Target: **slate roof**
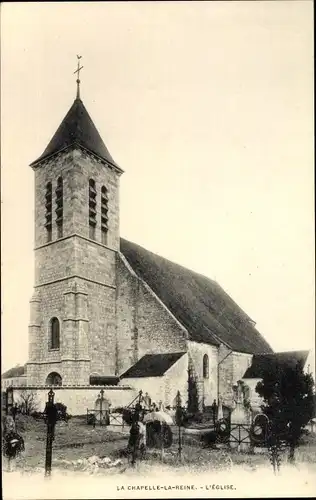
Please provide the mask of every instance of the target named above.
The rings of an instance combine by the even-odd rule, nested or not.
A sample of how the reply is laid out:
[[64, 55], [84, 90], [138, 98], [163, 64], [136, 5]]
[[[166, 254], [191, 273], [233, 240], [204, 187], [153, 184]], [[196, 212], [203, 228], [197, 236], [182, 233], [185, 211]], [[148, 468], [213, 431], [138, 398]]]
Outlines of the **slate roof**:
[[145, 355], [139, 360], [130, 368], [124, 373], [120, 377], [120, 379], [127, 378], [155, 377], [162, 377], [166, 371], [177, 361], [186, 353], [182, 352], [179, 353], [153, 354], [149, 354]]
[[262, 378], [267, 372], [271, 371], [271, 368], [277, 365], [281, 367], [285, 367], [294, 366], [299, 362], [304, 368], [309, 352], [304, 350], [302, 351], [296, 351], [280, 352], [271, 354], [261, 355], [255, 355], [252, 360], [252, 364], [246, 371], [243, 378]]
[[144, 280], [177, 319], [188, 331], [191, 340], [218, 346], [221, 341], [235, 351], [253, 354], [262, 353], [273, 353], [272, 349], [255, 327], [251, 324], [250, 319], [221, 287], [218, 283], [202, 275], [187, 269], [122, 238], [119, 243], [121, 252], [137, 275]]
[[112, 158], [92, 120], [87, 111], [81, 99], [76, 99], [66, 115], [46, 148], [40, 157], [31, 164], [31, 166], [48, 157], [76, 143], [103, 159], [117, 168], [119, 168]]
[[89, 384], [91, 385], [102, 386], [115, 386], [117, 385], [119, 381], [119, 377], [113, 376], [103, 376], [91, 375], [89, 380]]
[[21, 365], [14, 367], [6, 371], [1, 377], [4, 379], [19, 377], [20, 376], [25, 375], [26, 369], [25, 371], [25, 366], [19, 366]]

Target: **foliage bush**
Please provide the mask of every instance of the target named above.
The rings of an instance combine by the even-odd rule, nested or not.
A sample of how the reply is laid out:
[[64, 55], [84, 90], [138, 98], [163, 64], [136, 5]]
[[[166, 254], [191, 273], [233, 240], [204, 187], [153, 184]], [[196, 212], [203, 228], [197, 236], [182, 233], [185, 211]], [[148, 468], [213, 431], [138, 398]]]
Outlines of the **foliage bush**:
[[268, 434], [268, 442], [267, 442], [272, 464], [275, 471], [280, 468], [280, 458], [284, 445], [289, 446], [289, 460], [294, 462], [294, 455], [304, 428], [311, 419], [314, 412], [314, 382], [311, 374], [305, 374], [302, 367], [299, 363], [295, 366], [281, 366], [277, 364], [271, 366], [269, 371], [265, 374], [261, 382], [256, 385], [256, 392], [262, 397], [264, 402], [261, 408], [263, 412], [269, 419]]
[[90, 425], [95, 425], [96, 423], [96, 415], [94, 414], [89, 414], [87, 418], [87, 424]]
[[55, 404], [57, 410], [58, 420], [62, 420], [68, 422], [71, 417], [71, 415], [67, 413], [67, 406], [59, 402]]

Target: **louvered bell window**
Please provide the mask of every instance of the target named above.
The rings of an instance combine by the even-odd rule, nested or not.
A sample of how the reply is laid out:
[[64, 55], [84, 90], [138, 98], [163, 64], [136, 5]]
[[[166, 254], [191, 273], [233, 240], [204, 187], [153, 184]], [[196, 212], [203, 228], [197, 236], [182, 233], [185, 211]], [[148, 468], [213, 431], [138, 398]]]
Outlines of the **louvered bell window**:
[[57, 185], [55, 193], [56, 195], [56, 211], [55, 209], [56, 214], [57, 236], [57, 238], [62, 238], [63, 236], [63, 181], [62, 177], [59, 177], [57, 181]]
[[53, 241], [52, 240], [52, 184], [50, 181], [46, 186], [45, 204], [46, 212], [46, 219], [45, 226], [47, 233], [47, 242]]
[[108, 227], [108, 191], [106, 187], [102, 185], [101, 192], [101, 238], [102, 244], [107, 245]]
[[96, 226], [97, 222], [96, 217], [97, 211], [96, 190], [95, 182], [92, 178], [89, 181], [89, 238], [95, 240], [96, 234]]

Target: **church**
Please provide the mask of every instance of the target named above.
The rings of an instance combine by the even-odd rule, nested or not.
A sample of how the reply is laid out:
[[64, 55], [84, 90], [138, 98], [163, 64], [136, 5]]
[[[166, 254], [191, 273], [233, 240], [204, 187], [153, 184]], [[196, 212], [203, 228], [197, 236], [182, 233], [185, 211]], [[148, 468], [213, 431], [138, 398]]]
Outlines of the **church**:
[[94, 384], [105, 386], [129, 386], [147, 392], [153, 398], [171, 404], [179, 390], [183, 398], [187, 400], [189, 380], [194, 380], [199, 398], [205, 405], [211, 405], [215, 399], [230, 405], [233, 395], [232, 388], [251, 367], [253, 355], [271, 355], [273, 350], [256, 328], [255, 323], [215, 281], [161, 257], [121, 237], [119, 222], [119, 199], [120, 179], [124, 172], [108, 151], [80, 96], [80, 81], [77, 79], [77, 95], [67, 114], [41, 156], [31, 163], [35, 181], [35, 276], [34, 293], [30, 301], [29, 356], [26, 371], [28, 386], [88, 387]]

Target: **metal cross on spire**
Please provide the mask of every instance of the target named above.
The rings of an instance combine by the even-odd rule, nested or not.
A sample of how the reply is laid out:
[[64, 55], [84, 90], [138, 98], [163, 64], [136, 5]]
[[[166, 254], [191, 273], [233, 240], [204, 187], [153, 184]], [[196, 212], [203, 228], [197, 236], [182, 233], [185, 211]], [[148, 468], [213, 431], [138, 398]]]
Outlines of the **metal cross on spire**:
[[77, 81], [76, 79], [77, 87], [77, 94], [76, 98], [79, 99], [80, 99], [80, 72], [83, 68], [83, 66], [80, 66], [80, 59], [83, 57], [78, 55], [77, 56], [77, 70], [73, 73], [76, 74], [77, 72]]

